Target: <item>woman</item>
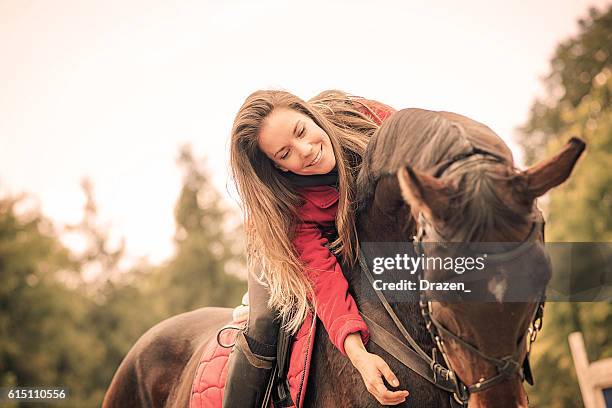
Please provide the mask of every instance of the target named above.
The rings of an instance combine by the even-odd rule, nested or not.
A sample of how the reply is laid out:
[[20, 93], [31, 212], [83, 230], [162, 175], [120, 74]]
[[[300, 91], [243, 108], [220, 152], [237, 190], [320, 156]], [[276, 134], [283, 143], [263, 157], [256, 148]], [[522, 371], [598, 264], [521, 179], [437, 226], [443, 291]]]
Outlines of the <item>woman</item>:
[[[408, 391], [388, 391], [382, 380], [382, 376], [393, 386], [397, 387], [399, 382], [386, 363], [378, 356], [367, 352], [364, 346], [369, 337], [368, 330], [358, 311], [335, 254], [351, 265], [355, 262], [357, 247], [353, 202], [353, 186], [368, 139], [393, 109], [385, 105], [337, 91], [326, 91], [306, 102], [285, 91], [257, 91], [248, 97], [237, 114], [232, 131], [230, 161], [232, 173], [243, 204], [247, 237], [247, 264], [249, 272], [249, 321], [244, 332], [238, 335], [235, 348], [231, 355], [223, 407], [260, 406], [276, 351], [276, 342], [279, 320], [286, 321], [285, 329], [295, 333], [308, 312], [313, 310], [323, 323], [333, 344], [346, 356], [360, 373], [369, 391], [383, 404], [392, 405], [404, 402]], [[338, 237], [329, 243], [330, 236]]]

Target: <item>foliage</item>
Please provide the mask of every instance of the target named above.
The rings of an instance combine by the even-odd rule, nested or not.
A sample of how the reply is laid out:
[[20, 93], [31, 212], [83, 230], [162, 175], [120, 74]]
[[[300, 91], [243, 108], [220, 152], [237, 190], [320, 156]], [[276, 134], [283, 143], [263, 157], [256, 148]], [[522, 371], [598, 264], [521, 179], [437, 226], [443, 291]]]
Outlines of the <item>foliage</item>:
[[[557, 138], [567, 127], [565, 112], [576, 108], [586, 95], [590, 93], [593, 85], [601, 80], [596, 78], [606, 67], [610, 68], [612, 59], [610, 45], [612, 41], [612, 5], [607, 10], [599, 11], [594, 8], [590, 10], [589, 17], [578, 21], [580, 32], [577, 36], [559, 44], [551, 61], [550, 73], [545, 77], [546, 96], [536, 100], [531, 108], [530, 116], [527, 122], [520, 130], [519, 141], [525, 152], [526, 161], [531, 164], [538, 157], [542, 157], [547, 151], [548, 142]], [[609, 91], [603, 97], [606, 104], [611, 100]]]
[[[207, 305], [232, 306], [238, 303], [247, 285], [234, 273], [243, 270], [243, 247], [237, 225], [234, 229], [227, 226], [232, 214], [223, 207], [220, 197], [211, 184], [207, 174], [186, 147], [181, 150], [179, 162], [184, 171], [184, 184], [175, 209], [176, 226], [176, 253], [162, 265], [151, 265], [144, 261], [128, 270], [120, 268], [125, 248], [124, 241], [113, 249], [109, 242], [108, 228], [100, 226], [91, 182], [84, 180], [82, 186], [86, 199], [83, 220], [78, 224], [65, 227], [63, 233], [77, 235], [86, 243], [82, 251], [70, 250], [61, 243], [62, 235], [51, 222], [36, 210], [21, 214], [18, 210], [25, 197], [7, 197], [0, 200], [0, 329], [0, 387], [66, 386], [69, 390], [69, 401], [63, 406], [78, 407], [100, 407], [105, 392], [118, 365], [134, 343], [147, 329], [172, 315]], [[86, 276], [85, 271], [94, 273], [94, 278]]]
[[[548, 93], [545, 99], [534, 102], [528, 122], [522, 129], [520, 141], [530, 162], [558, 151], [571, 136], [579, 136], [587, 142], [587, 152], [577, 165], [570, 179], [562, 186], [550, 193], [547, 209], [547, 242], [612, 242], [612, 174], [609, 170], [612, 159], [612, 110], [610, 102], [612, 91], [612, 66], [610, 57], [612, 40], [612, 6], [604, 12], [591, 10], [589, 19], [580, 22], [581, 32], [575, 37], [559, 45], [551, 64], [551, 72], [547, 79]], [[533, 359], [536, 384], [529, 392], [530, 400], [535, 406], [558, 407], [581, 407], [582, 402], [567, 339], [570, 332], [583, 331], [590, 361], [612, 357], [612, 304], [604, 302], [581, 303], [577, 302], [547, 302], [544, 329], [535, 346]]]
[[62, 276], [73, 276], [79, 272], [79, 265], [71, 259], [69, 251], [61, 245], [48, 220], [34, 212], [18, 216], [15, 208], [24, 197], [0, 199], [0, 280], [3, 284], [0, 288], [0, 374], [0, 386], [38, 386], [53, 385], [69, 387], [70, 399], [77, 406], [92, 405], [90, 384], [81, 380], [87, 377], [103, 364], [103, 343], [87, 329], [86, 315], [92, 302], [78, 290], [68, 287], [62, 281]]
[[181, 148], [178, 162], [184, 173], [183, 186], [175, 207], [176, 232], [174, 240], [176, 249], [173, 257], [158, 270], [158, 288], [163, 291], [158, 294], [165, 299], [169, 313], [175, 314], [205, 306], [236, 306], [246, 290], [245, 282], [229, 272], [242, 270], [244, 250], [237, 229], [231, 230], [228, 226], [229, 212], [223, 206], [221, 198], [213, 186], [209, 177], [202, 164], [196, 161], [188, 147]]

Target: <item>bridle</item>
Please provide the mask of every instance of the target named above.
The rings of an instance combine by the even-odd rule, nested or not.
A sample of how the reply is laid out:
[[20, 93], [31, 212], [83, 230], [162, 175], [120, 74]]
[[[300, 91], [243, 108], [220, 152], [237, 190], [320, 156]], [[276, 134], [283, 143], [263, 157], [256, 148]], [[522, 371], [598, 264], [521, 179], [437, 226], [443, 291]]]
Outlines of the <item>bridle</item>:
[[[434, 342], [431, 357], [422, 350], [403, 325], [391, 307], [383, 292], [377, 289], [374, 284], [374, 279], [369, 269], [362, 250], [357, 257], [362, 271], [366, 276], [382, 304], [400, 332], [410, 346], [408, 346], [369, 317], [363, 315], [370, 330], [371, 340], [376, 343], [396, 358], [400, 362], [440, 388], [452, 393], [451, 405], [467, 406], [470, 394], [486, 390], [516, 375], [533, 385], [533, 379], [528, 359], [532, 344], [541, 330], [545, 300], [543, 290], [540, 296], [529, 326], [516, 343], [519, 345], [514, 353], [500, 358], [489, 356], [447, 328], [432, 315], [432, 302], [427, 300], [425, 291], [420, 291], [420, 308], [426, 327]], [[495, 367], [496, 374], [488, 378], [480, 378], [475, 384], [467, 385], [462, 382], [451, 367], [443, 337], [452, 339], [460, 346]], [[488, 254], [487, 263], [507, 262], [522, 255], [536, 239], [539, 231], [543, 233], [544, 221], [538, 210], [537, 218], [533, 221], [530, 233], [518, 246], [508, 251]], [[439, 178], [453, 165], [475, 155], [481, 155], [486, 159], [505, 163], [505, 159], [498, 155], [479, 148], [473, 148], [471, 152], [464, 153], [454, 157], [440, 165], [434, 175]], [[423, 244], [427, 222], [421, 214], [418, 220], [417, 234], [412, 242], [417, 256], [424, 255]], [[424, 278], [424, 269], [420, 267], [417, 275], [419, 280]], [[439, 361], [439, 353], [445, 361], [446, 368]], [[520, 358], [525, 353], [524, 359], [521, 363]]]
[[[516, 343], [520, 345], [513, 354], [499, 358], [487, 355], [473, 345], [451, 331], [435, 318], [432, 313], [432, 302], [426, 299], [425, 291], [421, 291], [419, 305], [427, 328], [435, 344], [436, 349], [440, 352], [446, 363], [447, 367], [451, 367], [443, 337], [452, 339], [462, 347], [495, 367], [497, 374], [488, 378], [481, 378], [475, 383], [471, 385], [465, 385], [457, 377], [458, 385], [455, 397], [459, 402], [467, 402], [469, 394], [486, 390], [518, 374], [522, 380], [526, 380], [532, 384], [533, 380], [530, 372], [526, 373], [524, 369], [532, 345], [542, 327], [544, 304], [544, 294], [540, 293], [540, 298], [532, 315], [529, 326]], [[493, 254], [488, 254], [487, 263], [498, 263], [510, 261], [520, 256], [528, 250], [535, 239], [539, 230], [543, 227], [541, 215], [533, 222], [531, 230], [527, 238], [517, 247], [509, 251]], [[424, 253], [423, 249], [424, 227], [423, 223], [419, 222], [418, 231], [414, 241], [415, 250], [418, 256]], [[418, 275], [419, 279], [424, 279], [424, 268], [419, 268]], [[523, 362], [519, 360], [524, 353], [525, 355]]]

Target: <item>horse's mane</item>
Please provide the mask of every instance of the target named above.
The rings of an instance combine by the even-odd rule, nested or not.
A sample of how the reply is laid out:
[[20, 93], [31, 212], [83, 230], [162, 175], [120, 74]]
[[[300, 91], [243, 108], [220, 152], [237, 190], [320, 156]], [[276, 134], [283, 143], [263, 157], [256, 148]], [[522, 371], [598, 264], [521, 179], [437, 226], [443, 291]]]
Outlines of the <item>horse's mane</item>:
[[438, 112], [419, 109], [404, 109], [393, 114], [372, 137], [364, 156], [361, 169], [356, 182], [358, 205], [359, 210], [365, 209], [372, 200], [376, 183], [381, 176], [394, 175], [400, 167], [407, 165], [432, 175], [441, 164], [460, 155], [470, 153], [476, 148], [493, 153], [503, 158], [505, 162], [501, 163], [488, 160], [477, 160], [479, 156], [475, 156], [461, 162], [460, 166], [452, 166], [444, 173], [444, 178], [451, 178], [457, 182], [458, 195], [451, 198], [453, 205], [462, 216], [461, 221], [461, 237], [453, 237], [459, 240], [476, 239], [490, 228], [502, 228], [525, 219], [525, 215], [509, 207], [496, 193], [495, 183], [501, 179], [508, 179], [516, 173], [511, 152], [501, 138], [485, 125], [458, 114], [447, 112]]

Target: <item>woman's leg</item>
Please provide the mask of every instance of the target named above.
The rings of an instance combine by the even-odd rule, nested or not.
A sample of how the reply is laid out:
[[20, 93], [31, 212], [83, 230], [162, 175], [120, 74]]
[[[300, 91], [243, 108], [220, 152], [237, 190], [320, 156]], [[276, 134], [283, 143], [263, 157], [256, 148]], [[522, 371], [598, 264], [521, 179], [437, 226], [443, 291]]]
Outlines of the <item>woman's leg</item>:
[[267, 288], [258, 282], [252, 271], [248, 278], [249, 302], [249, 316], [245, 332], [239, 332], [236, 340], [236, 344], [230, 355], [228, 372], [224, 395], [223, 408], [261, 407], [267, 384], [273, 369], [276, 357], [277, 339], [280, 326], [280, 322], [275, 311], [268, 308], [267, 304], [269, 293]]
[[255, 276], [255, 272], [251, 272], [248, 277], [249, 303], [249, 317], [246, 330], [245, 335], [256, 342], [265, 345], [271, 345], [276, 348], [277, 339], [280, 326], [280, 321], [277, 313], [275, 310], [268, 308], [269, 293], [268, 288], [259, 282]]

